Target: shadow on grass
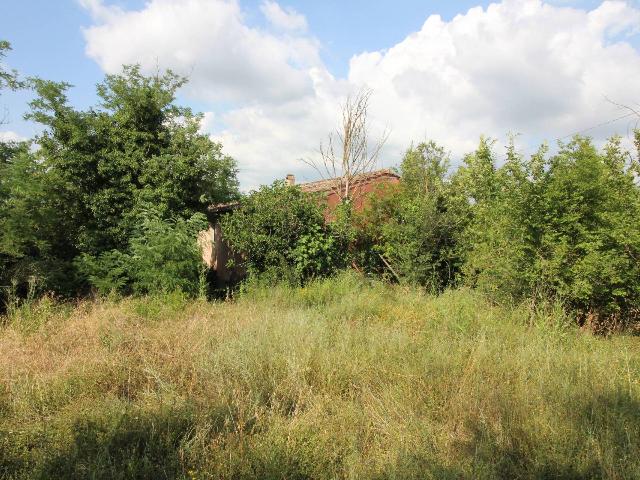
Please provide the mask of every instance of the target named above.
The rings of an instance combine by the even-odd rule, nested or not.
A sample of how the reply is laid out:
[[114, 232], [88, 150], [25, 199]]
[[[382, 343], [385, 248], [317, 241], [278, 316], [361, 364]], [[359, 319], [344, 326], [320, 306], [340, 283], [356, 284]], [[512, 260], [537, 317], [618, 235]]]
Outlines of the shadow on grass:
[[[205, 473], [227, 478], [284, 478], [293, 479], [346, 477], [344, 458], [309, 458], [310, 453], [323, 456], [320, 450], [289, 450], [290, 444], [282, 437], [275, 443], [268, 443], [268, 433], [246, 424], [243, 435], [237, 435], [228, 406], [196, 408], [192, 406], [149, 412], [133, 411], [104, 413], [72, 422], [70, 437], [54, 431], [34, 433], [20, 448], [0, 447], [0, 478], [76, 479], [165, 479], [192, 478], [192, 469], [201, 471], [194, 476], [199, 479]], [[640, 402], [627, 392], [619, 392], [582, 400], [574, 411], [567, 411], [562, 421], [567, 435], [541, 441], [541, 436], [526, 431], [523, 422], [515, 422], [499, 436], [476, 418], [467, 423], [473, 436], [460, 448], [458, 461], [419, 451], [402, 453], [374, 478], [436, 478], [440, 479], [483, 478], [581, 479], [586, 478], [640, 478]], [[357, 462], [367, 462], [363, 456]]]
[[43, 479], [63, 478], [68, 479], [171, 479], [183, 477], [185, 471], [181, 455], [183, 442], [195, 428], [196, 419], [191, 409], [169, 410], [154, 415], [142, 413], [126, 413], [117, 417], [77, 420], [73, 426], [73, 442], [65, 449], [45, 459], [36, 477]]
[[640, 401], [626, 392], [617, 392], [582, 400], [576, 403], [576, 410], [564, 412], [566, 418], [559, 421], [566, 424], [553, 426], [572, 433], [567, 437], [548, 438], [542, 443], [539, 435], [534, 436], [519, 425], [510, 429], [505, 435], [498, 435], [480, 423], [472, 424], [473, 440], [466, 446], [468, 452], [473, 455], [474, 478], [501, 478], [564, 479], [619, 478], [640, 478]]

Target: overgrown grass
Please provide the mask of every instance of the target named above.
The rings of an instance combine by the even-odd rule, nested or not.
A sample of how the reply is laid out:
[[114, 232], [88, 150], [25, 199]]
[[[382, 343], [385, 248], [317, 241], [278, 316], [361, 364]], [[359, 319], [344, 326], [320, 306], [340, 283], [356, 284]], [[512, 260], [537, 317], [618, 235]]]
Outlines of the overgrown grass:
[[628, 336], [596, 337], [568, 326], [560, 311], [492, 306], [472, 291], [460, 290], [433, 297], [414, 290], [368, 282], [347, 273], [335, 279], [316, 282], [304, 288], [251, 288], [234, 302], [216, 303], [186, 300], [182, 295], [79, 304], [74, 310], [49, 303], [6, 318], [0, 331], [0, 478], [293, 478], [640, 478], [640, 338]]

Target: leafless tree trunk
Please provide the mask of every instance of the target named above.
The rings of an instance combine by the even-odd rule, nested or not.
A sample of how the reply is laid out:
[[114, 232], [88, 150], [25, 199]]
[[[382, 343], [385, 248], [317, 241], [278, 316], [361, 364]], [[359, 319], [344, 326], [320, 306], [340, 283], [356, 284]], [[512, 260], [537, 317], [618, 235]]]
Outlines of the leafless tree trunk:
[[342, 121], [336, 132], [330, 133], [326, 142], [321, 142], [319, 150], [319, 158], [302, 160], [311, 167], [325, 180], [336, 179], [332, 188], [341, 201], [351, 201], [357, 193], [355, 186], [358, 176], [374, 170], [377, 164], [381, 150], [389, 136], [386, 130], [376, 142], [370, 143], [368, 136], [368, 113], [369, 101], [372, 93], [371, 89], [363, 89], [354, 95], [350, 95], [342, 106]]

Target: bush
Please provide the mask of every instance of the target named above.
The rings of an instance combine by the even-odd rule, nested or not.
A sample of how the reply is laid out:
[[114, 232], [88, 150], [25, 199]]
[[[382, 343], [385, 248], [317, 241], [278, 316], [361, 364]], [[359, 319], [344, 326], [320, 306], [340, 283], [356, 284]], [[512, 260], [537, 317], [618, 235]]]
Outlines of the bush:
[[[555, 297], [580, 316], [581, 322], [588, 320], [598, 328], [638, 320], [637, 306], [640, 298], [640, 224], [637, 219], [640, 211], [640, 190], [636, 182], [637, 162], [622, 150], [619, 138], [613, 138], [601, 153], [588, 138], [577, 137], [548, 160], [544, 148], [527, 160], [516, 154], [512, 144], [508, 149], [506, 163], [497, 169], [489, 144], [485, 142], [458, 173], [471, 201], [473, 219], [465, 234], [467, 252], [465, 270], [467, 281], [498, 298], [521, 299], [525, 297]], [[478, 189], [473, 178], [481, 178], [485, 188]]]
[[407, 152], [401, 165], [402, 183], [391, 195], [373, 199], [372, 208], [359, 215], [364, 250], [383, 257], [384, 263], [369, 271], [383, 271], [403, 282], [421, 285], [434, 292], [463, 283], [480, 290], [498, 302], [558, 302], [596, 329], [616, 328], [639, 321], [640, 285], [640, 197], [638, 160], [622, 149], [620, 139], [614, 137], [600, 152], [588, 138], [577, 137], [550, 158], [545, 145], [528, 159], [518, 153], [512, 140], [508, 146], [504, 161], [499, 161], [491, 140], [482, 138], [476, 151], [466, 156], [462, 166], [450, 174], [446, 152], [433, 142], [418, 145]]
[[193, 296], [201, 294], [205, 291], [204, 266], [197, 240], [197, 233], [207, 227], [206, 216], [197, 213], [187, 220], [180, 219], [164, 220], [155, 212], [149, 211], [141, 215], [141, 227], [131, 240], [129, 248], [125, 253], [115, 250], [103, 253], [97, 257], [83, 255], [78, 262], [78, 269], [85, 274], [93, 286], [103, 295], [114, 291], [122, 293], [151, 294], [166, 293], [177, 291]]
[[452, 186], [448, 175], [449, 159], [443, 148], [432, 142], [421, 144], [408, 150], [401, 164], [402, 181], [401, 186], [390, 194], [374, 200], [372, 211], [365, 214], [374, 218], [373, 225], [376, 248], [396, 274], [403, 281], [427, 287], [431, 291], [440, 291], [457, 283], [461, 263], [457, 241], [464, 224], [464, 217], [455, 210], [455, 198], [452, 194]]
[[127, 291], [129, 290], [131, 280], [130, 278], [132, 267], [131, 257], [127, 254], [116, 250], [105, 252], [96, 257], [86, 254], [80, 256], [76, 262], [78, 269], [88, 280], [93, 287], [102, 295]]
[[275, 281], [285, 279], [298, 282], [314, 277], [328, 274], [336, 268], [337, 250], [338, 243], [325, 223], [320, 202], [301, 191], [299, 187], [288, 186], [283, 182], [276, 182], [270, 186], [264, 186], [244, 198], [239, 209], [224, 217], [221, 222], [225, 238], [231, 247], [243, 257], [249, 275], [267, 275]]
[[163, 220], [157, 216], [151, 215], [144, 219], [140, 233], [132, 238], [130, 247], [133, 269], [133, 290], [137, 293], [153, 293], [160, 292], [165, 293], [178, 290], [191, 295], [202, 293], [204, 288], [204, 266], [200, 249], [197, 240], [197, 233], [207, 228], [208, 223], [204, 214], [194, 214], [190, 219], [184, 220], [180, 218], [169, 221]]

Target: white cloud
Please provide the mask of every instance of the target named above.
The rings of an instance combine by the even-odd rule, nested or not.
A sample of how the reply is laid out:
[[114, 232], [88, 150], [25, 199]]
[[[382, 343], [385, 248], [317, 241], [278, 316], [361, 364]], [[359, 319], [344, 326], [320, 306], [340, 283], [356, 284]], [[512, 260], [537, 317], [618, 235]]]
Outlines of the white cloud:
[[276, 1], [267, 0], [262, 3], [260, 8], [267, 20], [274, 26], [283, 30], [296, 31], [307, 30], [307, 22], [305, 16], [300, 14], [291, 8], [283, 9]]
[[192, 96], [210, 101], [255, 102], [262, 101], [281, 102], [307, 95], [311, 92], [311, 82], [307, 70], [320, 62], [317, 42], [311, 37], [299, 35], [282, 36], [252, 28], [246, 24], [239, 4], [233, 0], [150, 0], [141, 11], [125, 11], [105, 5], [98, 0], [81, 0], [94, 17], [96, 24], [84, 30], [87, 54], [109, 73], [119, 72], [123, 64], [139, 63], [148, 71], [169, 67], [190, 77], [189, 91]]
[[122, 9], [114, 5], [104, 5], [101, 0], [78, 0], [78, 3], [88, 11], [94, 19], [102, 22], [115, 21], [124, 13]]
[[555, 137], [608, 120], [612, 115], [612, 106], [606, 103], [604, 96], [616, 97], [625, 103], [640, 99], [640, 84], [630, 80], [640, 76], [640, 54], [627, 43], [609, 41], [604, 32], [621, 32], [633, 25], [627, 21], [640, 13], [620, 2], [606, 2], [593, 11], [554, 7], [536, 0], [506, 0], [485, 9], [475, 8], [447, 23], [437, 16], [430, 16], [421, 29], [387, 51], [362, 54], [352, 57], [349, 76], [350, 82], [367, 84], [379, 93], [379, 108], [375, 113], [379, 116], [385, 115], [393, 125], [403, 127], [393, 135], [395, 141], [428, 136], [443, 141], [459, 152], [471, 148], [480, 134], [501, 135], [510, 130], [553, 141]]
[[631, 7], [630, 4], [620, 1], [605, 1], [601, 6], [590, 13], [588, 21], [590, 27], [597, 33], [606, 33], [610, 35], [615, 35], [625, 31], [630, 35], [637, 34], [640, 30], [640, 11]]
[[[95, 0], [83, 0], [98, 5], [97, 25], [86, 29], [87, 51], [107, 71], [116, 71], [122, 63], [139, 62], [149, 67], [193, 68], [191, 94], [203, 101], [222, 100], [235, 106], [209, 115], [203, 126], [239, 161], [243, 186], [252, 187], [291, 172], [310, 179], [312, 173], [297, 159], [314, 155], [320, 140], [337, 125], [339, 105], [345, 94], [366, 85], [374, 90], [371, 112], [374, 131], [389, 127], [392, 132], [385, 153], [387, 165], [396, 161], [409, 143], [433, 137], [458, 155], [475, 148], [479, 135], [504, 136], [507, 132], [522, 133], [523, 143], [550, 140], [602, 123], [624, 113], [605, 100], [605, 95], [621, 103], [633, 104], [640, 101], [640, 52], [628, 42], [628, 37], [639, 33], [640, 11], [627, 2], [607, 1], [591, 11], [534, 0], [503, 0], [484, 9], [477, 7], [446, 22], [436, 14], [427, 18], [421, 29], [386, 50], [357, 53], [351, 60], [347, 79], [334, 78], [319, 59], [319, 45], [310, 34], [275, 33], [248, 27], [239, 4], [229, 0], [152, 0], [140, 11], [99, 10], [105, 6]], [[267, 0], [261, 8], [268, 20], [279, 29], [301, 32], [306, 23], [296, 19], [298, 14]], [[626, 124], [618, 122], [588, 132], [600, 139], [618, 130], [624, 133]]]
[[228, 111], [221, 116], [225, 126], [222, 130], [214, 133], [213, 138], [223, 144], [226, 151], [240, 161], [241, 173], [240, 177], [241, 183], [245, 189], [250, 189], [278, 178], [282, 179], [288, 173], [295, 173], [299, 181], [315, 180], [318, 176], [300, 160], [311, 159], [318, 155], [319, 142], [338, 121], [340, 101], [349, 90], [349, 85], [344, 81], [337, 80], [324, 69], [316, 69], [311, 72], [314, 94], [294, 101], [276, 105], [272, 104], [254, 105]]
[[0, 131], [0, 142], [17, 142], [27, 140], [27, 138], [15, 132], [11, 131]]

